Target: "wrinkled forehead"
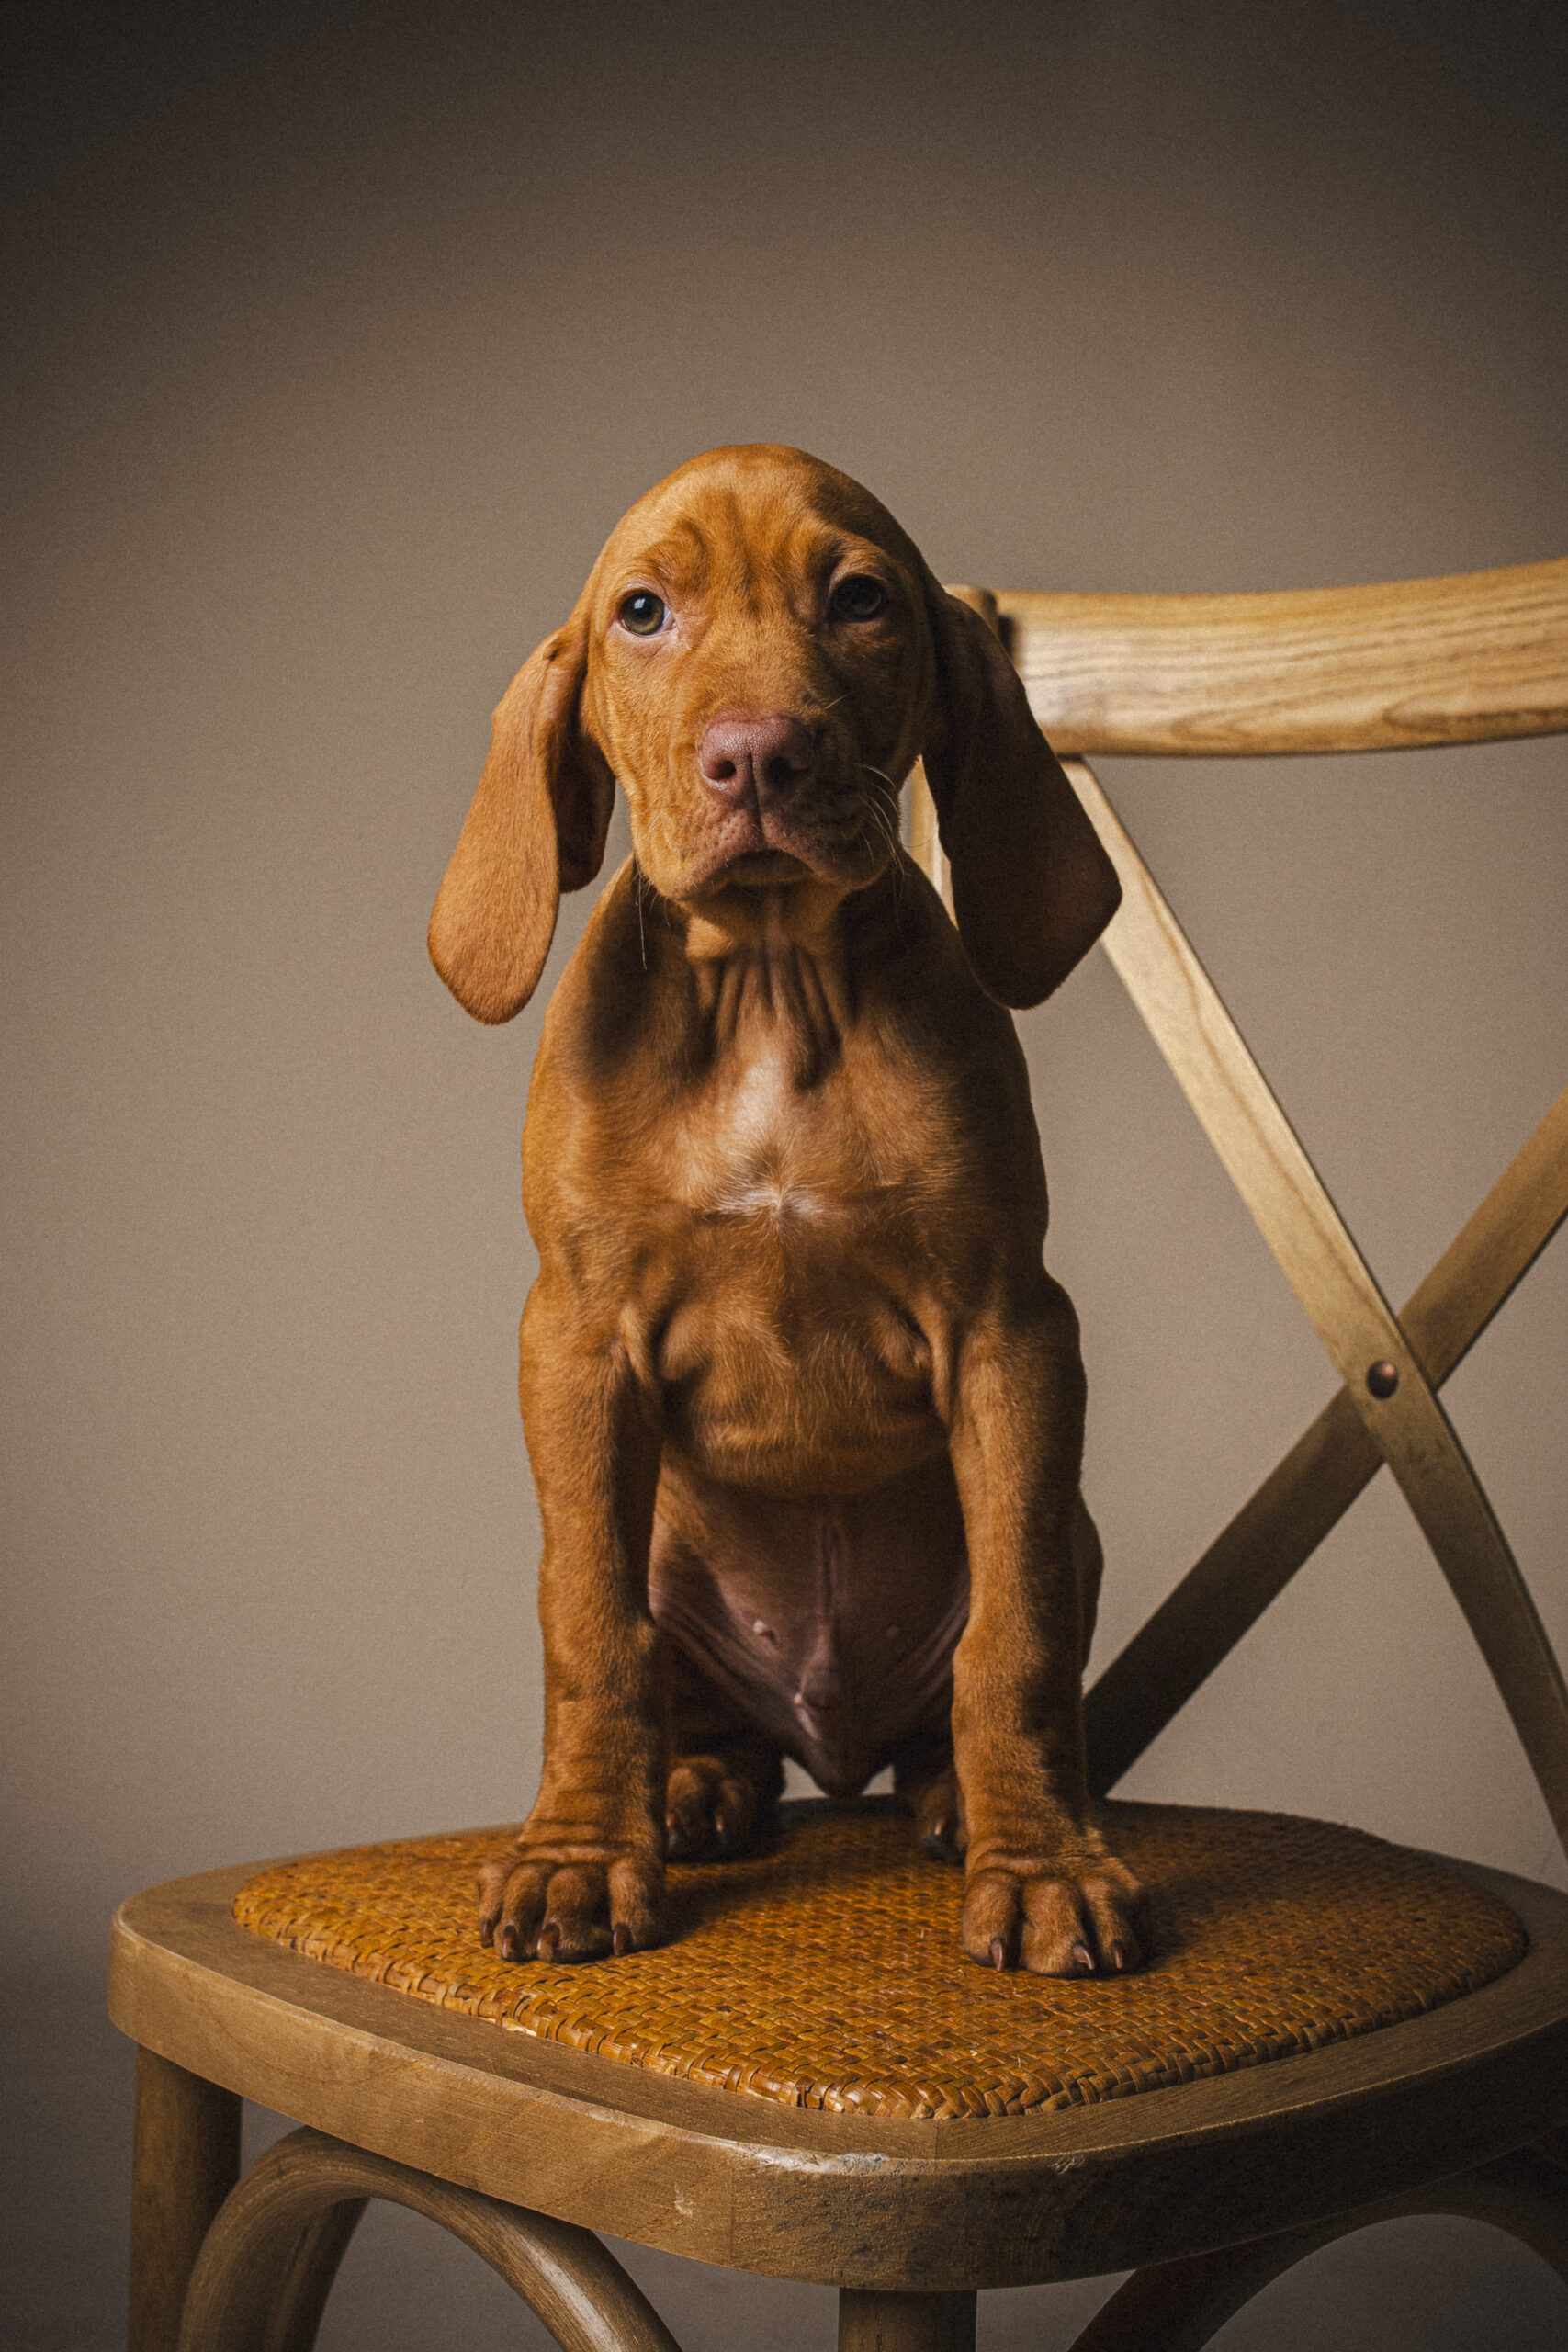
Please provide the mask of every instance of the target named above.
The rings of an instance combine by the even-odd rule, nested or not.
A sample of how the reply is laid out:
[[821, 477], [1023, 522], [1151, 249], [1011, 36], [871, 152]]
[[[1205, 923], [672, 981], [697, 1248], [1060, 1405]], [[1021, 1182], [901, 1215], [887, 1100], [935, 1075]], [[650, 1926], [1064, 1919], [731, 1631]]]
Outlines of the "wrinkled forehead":
[[595, 603], [614, 601], [636, 577], [675, 593], [705, 586], [751, 594], [807, 582], [855, 551], [877, 550], [901, 573], [918, 602], [922, 563], [911, 541], [878, 501], [849, 477], [799, 451], [773, 445], [749, 445], [708, 452], [683, 466], [644, 495], [617, 524], [595, 565], [588, 591]]

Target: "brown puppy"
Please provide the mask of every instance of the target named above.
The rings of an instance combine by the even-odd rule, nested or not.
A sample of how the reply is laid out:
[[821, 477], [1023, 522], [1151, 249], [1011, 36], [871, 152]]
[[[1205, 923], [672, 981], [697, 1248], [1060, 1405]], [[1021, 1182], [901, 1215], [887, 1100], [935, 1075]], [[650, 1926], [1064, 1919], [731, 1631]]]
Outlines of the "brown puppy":
[[[491, 753], [435, 905], [429, 944], [441, 976], [479, 1020], [508, 1020], [538, 983], [559, 900], [599, 871], [616, 780], [627, 794], [635, 854], [605, 890], [550, 1003], [528, 1102], [523, 1193], [541, 1266], [523, 1319], [520, 1396], [542, 1516], [547, 1714], [543, 1786], [515, 1849], [482, 1874], [480, 1932], [507, 1956], [584, 1959], [659, 1940], [666, 1860], [739, 1851], [779, 1793], [783, 1753], [844, 1794], [889, 1760], [930, 1853], [967, 1863], [963, 1942], [976, 1961], [1062, 1974], [1135, 1966], [1146, 1947], [1138, 1887], [1092, 1825], [1085, 1783], [1079, 1680], [1098, 1591], [1100, 1552], [1078, 1487], [1085, 1391], [1073, 1309], [1042, 1266], [1047, 1196], [1022, 1056], [1004, 1006], [1039, 1002], [1082, 957], [1115, 910], [1120, 888], [998, 644], [866, 491], [799, 451], [761, 445], [709, 452], [648, 493], [614, 531], [570, 620], [534, 653], [497, 708]], [[921, 752], [952, 866], [958, 930], [897, 842], [898, 787]]]

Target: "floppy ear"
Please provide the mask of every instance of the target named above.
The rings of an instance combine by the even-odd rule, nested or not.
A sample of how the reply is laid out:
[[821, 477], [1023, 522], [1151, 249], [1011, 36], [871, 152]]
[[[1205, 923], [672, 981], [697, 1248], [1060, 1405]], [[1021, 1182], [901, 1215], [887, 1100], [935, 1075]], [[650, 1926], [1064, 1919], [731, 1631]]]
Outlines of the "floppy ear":
[[551, 944], [561, 890], [580, 888], [601, 868], [614, 796], [614, 777], [597, 747], [579, 729], [579, 705], [586, 662], [587, 623], [577, 616], [542, 643], [514, 679], [494, 712], [490, 753], [435, 901], [428, 935], [430, 956], [443, 979], [471, 1015], [491, 1024], [512, 1019], [535, 991]]
[[1098, 939], [1120, 904], [1121, 887], [1113, 867], [1030, 709], [1021, 681], [998, 640], [979, 614], [946, 592], [927, 571], [926, 592], [936, 662], [935, 703], [923, 760], [951, 871], [954, 910], [962, 941], [975, 975], [993, 999], [1016, 1009], [1032, 1006], [1053, 992]]

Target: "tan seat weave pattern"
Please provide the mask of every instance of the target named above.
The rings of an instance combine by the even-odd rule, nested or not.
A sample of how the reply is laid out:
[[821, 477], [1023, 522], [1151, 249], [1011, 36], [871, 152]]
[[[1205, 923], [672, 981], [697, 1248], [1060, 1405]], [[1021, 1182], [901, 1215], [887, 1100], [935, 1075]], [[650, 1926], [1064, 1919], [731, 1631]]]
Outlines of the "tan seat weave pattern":
[[1130, 1805], [1104, 1808], [1112, 1843], [1152, 1891], [1158, 1957], [1134, 1977], [1067, 1981], [984, 1970], [964, 1958], [957, 1939], [963, 1877], [920, 1854], [910, 1822], [883, 1800], [847, 1809], [790, 1805], [773, 1849], [738, 1863], [671, 1869], [673, 1937], [662, 1950], [579, 1966], [502, 1962], [478, 1943], [474, 1894], [476, 1864], [502, 1846], [503, 1833], [468, 1833], [355, 1849], [272, 1868], [243, 1887], [233, 1906], [242, 1924], [322, 1962], [456, 2011], [660, 2073], [785, 2104], [891, 2120], [1020, 2115], [1161, 2088], [1321, 2047], [1416, 2015], [1485, 1984], [1520, 1959], [1528, 1939], [1513, 1915], [1489, 1894], [1416, 1853], [1318, 1821], [1261, 1814]]

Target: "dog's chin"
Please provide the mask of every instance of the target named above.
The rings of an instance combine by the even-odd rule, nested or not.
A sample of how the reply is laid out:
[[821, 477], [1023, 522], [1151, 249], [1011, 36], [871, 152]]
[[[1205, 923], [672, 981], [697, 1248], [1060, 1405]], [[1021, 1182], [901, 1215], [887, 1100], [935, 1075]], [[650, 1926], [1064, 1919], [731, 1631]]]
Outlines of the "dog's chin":
[[720, 865], [705, 887], [709, 891], [727, 888], [761, 889], [786, 887], [812, 876], [813, 869], [795, 854], [772, 848], [744, 854]]
[[721, 844], [686, 871], [675, 890], [665, 893], [683, 899], [707, 899], [726, 892], [763, 892], [813, 885], [840, 894], [862, 890], [876, 881], [891, 860], [892, 850], [876, 836], [823, 840], [792, 834], [785, 842], [775, 834], [735, 846]]

